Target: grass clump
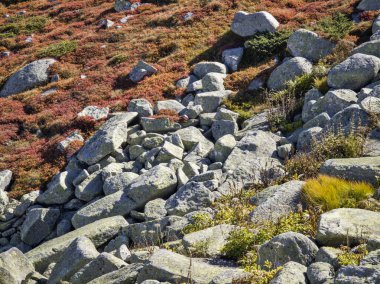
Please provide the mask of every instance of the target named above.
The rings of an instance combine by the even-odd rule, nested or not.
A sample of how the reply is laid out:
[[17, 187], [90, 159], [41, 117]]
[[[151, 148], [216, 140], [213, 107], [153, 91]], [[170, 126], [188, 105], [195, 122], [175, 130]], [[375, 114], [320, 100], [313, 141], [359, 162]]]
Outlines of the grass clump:
[[291, 33], [290, 31], [279, 31], [281, 32], [269, 33], [261, 34], [253, 36], [250, 40], [246, 41], [244, 45], [245, 47], [245, 51], [244, 56], [242, 62], [243, 65], [248, 65], [257, 64], [273, 57], [276, 55], [280, 55], [285, 53], [288, 38], [290, 37]]
[[303, 152], [299, 152], [287, 161], [285, 165], [286, 170], [290, 178], [304, 178], [304, 179], [317, 177], [319, 173], [320, 168], [325, 161], [329, 159], [340, 158], [355, 158], [363, 155], [364, 136], [359, 133], [351, 133], [347, 135], [343, 133], [333, 134], [328, 134], [320, 139], [322, 140], [313, 142], [311, 147], [311, 151], [307, 153]]
[[363, 244], [358, 246], [355, 250], [351, 250], [347, 247], [343, 248], [344, 252], [338, 255], [338, 261], [341, 266], [347, 266], [351, 265], [353, 266], [357, 266], [359, 265], [361, 260], [368, 254], [368, 252], [365, 245], [364, 246]]
[[327, 34], [330, 39], [337, 41], [344, 38], [345, 36], [351, 32], [354, 26], [354, 24], [345, 14], [341, 13], [338, 13], [333, 16], [322, 19], [317, 26], [317, 28], [326, 34]]
[[109, 60], [108, 65], [111, 66], [116, 66], [122, 63], [127, 61], [129, 58], [129, 56], [122, 54], [118, 54], [114, 56]]
[[38, 57], [42, 58], [45, 57], [51, 57], [58, 58], [75, 51], [78, 45], [76, 41], [64, 40], [66, 41], [60, 41], [62, 42], [52, 44], [38, 51]]
[[13, 37], [19, 35], [26, 34], [30, 34], [43, 31], [44, 28], [48, 22], [48, 18], [42, 16], [38, 16], [30, 17], [26, 18], [22, 16], [19, 16], [9, 19], [8, 24], [0, 26], [0, 38], [6, 38]]
[[303, 195], [308, 203], [312, 206], [320, 209], [325, 212], [333, 209], [346, 207], [347, 208], [356, 208], [362, 200], [366, 199], [373, 195], [375, 191], [372, 186], [364, 182], [356, 182], [348, 181], [338, 178], [322, 175], [317, 178], [308, 180], [303, 189]]

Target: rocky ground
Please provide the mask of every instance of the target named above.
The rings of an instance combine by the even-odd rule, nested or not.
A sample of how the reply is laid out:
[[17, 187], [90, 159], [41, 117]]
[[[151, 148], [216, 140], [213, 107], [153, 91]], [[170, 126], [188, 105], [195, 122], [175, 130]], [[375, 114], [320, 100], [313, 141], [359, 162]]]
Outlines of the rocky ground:
[[[371, 39], [346, 52], [333, 38], [323, 37], [308, 29], [297, 29], [286, 38], [286, 57], [277, 56], [277, 64], [266, 77], [251, 78], [250, 90], [264, 92], [268, 98], [267, 109], [241, 122], [241, 114], [228, 108], [228, 101], [237, 94], [225, 88], [227, 75], [237, 71], [249, 45], [224, 49], [221, 62], [201, 61], [196, 63], [189, 75], [175, 82], [177, 89], [183, 90], [184, 96], [151, 102], [145, 98], [131, 99], [124, 111], [112, 111], [107, 107], [88, 105], [77, 115], [105, 122], [86, 142], [80, 131], [74, 131], [56, 146], [63, 153], [76, 143], [85, 143], [76, 153], [67, 156], [67, 166], [51, 179], [44, 190], [30, 192], [17, 199], [7, 196], [13, 179], [11, 170], [0, 171], [0, 283], [289, 283], [359, 283], [380, 283], [380, 194], [379, 190], [380, 166], [379, 119], [380, 109], [380, 17], [373, 20]], [[50, 74], [56, 59], [41, 58], [12, 73], [1, 88], [0, 96], [7, 98], [59, 79], [59, 74]], [[241, 11], [236, 13], [231, 24], [231, 32], [241, 37], [274, 34], [281, 28], [281, 22], [268, 12], [249, 13]], [[160, 72], [154, 65], [140, 60], [128, 74], [128, 80], [138, 84]], [[380, 10], [378, 1], [362, 0], [355, 9], [362, 12]], [[117, 0], [113, 9], [120, 11], [135, 9], [141, 4]], [[115, 23], [109, 19], [100, 23], [103, 28], [112, 27]]]

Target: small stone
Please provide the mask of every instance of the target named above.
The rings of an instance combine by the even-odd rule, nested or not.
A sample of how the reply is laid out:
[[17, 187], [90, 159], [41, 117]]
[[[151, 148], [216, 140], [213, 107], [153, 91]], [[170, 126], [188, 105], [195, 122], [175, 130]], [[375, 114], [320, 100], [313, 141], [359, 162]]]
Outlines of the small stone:
[[95, 106], [86, 106], [79, 114], [78, 112], [78, 117], [89, 117], [96, 121], [99, 120], [107, 118], [109, 113], [109, 109], [108, 107], [102, 108]]
[[233, 22], [231, 26], [231, 30], [236, 34], [243, 37], [248, 37], [260, 33], [270, 32], [271, 33], [275, 32], [279, 26], [279, 22], [268, 12], [259, 12], [250, 14], [246, 12], [240, 11], [235, 14]]

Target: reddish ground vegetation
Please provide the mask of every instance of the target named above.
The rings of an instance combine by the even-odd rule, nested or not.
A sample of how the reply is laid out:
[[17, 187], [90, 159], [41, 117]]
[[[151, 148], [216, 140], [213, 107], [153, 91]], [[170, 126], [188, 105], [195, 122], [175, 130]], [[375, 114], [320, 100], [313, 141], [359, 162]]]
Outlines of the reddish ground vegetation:
[[[21, 31], [13, 36], [0, 36], [0, 50], [11, 50], [12, 56], [0, 60], [0, 84], [4, 83], [10, 75], [24, 65], [38, 58], [40, 50], [51, 44], [68, 40], [77, 42], [76, 50], [60, 57], [59, 62], [53, 69], [62, 76], [60, 82], [8, 98], [0, 98], [0, 169], [10, 169], [16, 174], [12, 189], [12, 195], [16, 197], [23, 193], [40, 188], [65, 165], [65, 156], [54, 151], [56, 144], [77, 128], [87, 138], [100, 124], [76, 119], [76, 114], [86, 105], [108, 106], [114, 111], [126, 110], [127, 103], [134, 98], [145, 98], [152, 102], [182, 94], [183, 90], [176, 90], [174, 82], [190, 72], [192, 65], [201, 60], [220, 60], [220, 54], [225, 48], [242, 44], [243, 40], [229, 32], [230, 24], [236, 11], [241, 10], [252, 11], [267, 10], [280, 20], [283, 29], [313, 26], [315, 22], [338, 12], [353, 13], [356, 0], [335, 1], [277, 0], [252, 1], [248, 0], [197, 1], [179, 0], [175, 3], [166, 5], [149, 4], [142, 6], [133, 13], [116, 13], [113, 9], [114, 0], [62, 0], [58, 2], [51, 2], [43, 0], [33, 0], [5, 7], [0, 5], [0, 14], [9, 13], [13, 20], [19, 11], [26, 10], [27, 14], [21, 17], [46, 17], [46, 25], [39, 30], [33, 32], [33, 43], [28, 44], [23, 41], [31, 34]], [[137, 84], [127, 81], [127, 74], [141, 58], [154, 65], [160, 70], [157, 74]], [[263, 63], [263, 65], [242, 70], [227, 79], [227, 85], [237, 91], [246, 86], [254, 76], [274, 63]], [[97, 29], [97, 21], [106, 18], [119, 24], [119, 20], [127, 14], [134, 15], [120, 30], [113, 28], [102, 30]], [[42, 92], [53, 87], [58, 88], [57, 92], [45, 97], [40, 96]], [[193, 12], [194, 18], [189, 22], [184, 22], [183, 17], [187, 12]], [[10, 25], [10, 19], [0, 17], [0, 26]], [[109, 63], [116, 56], [123, 58], [114, 65]], [[77, 145], [69, 150], [70, 155], [77, 149]], [[80, 74], [87, 75], [85, 79], [80, 78]], [[160, 1], [148, 1], [154, 3]]]

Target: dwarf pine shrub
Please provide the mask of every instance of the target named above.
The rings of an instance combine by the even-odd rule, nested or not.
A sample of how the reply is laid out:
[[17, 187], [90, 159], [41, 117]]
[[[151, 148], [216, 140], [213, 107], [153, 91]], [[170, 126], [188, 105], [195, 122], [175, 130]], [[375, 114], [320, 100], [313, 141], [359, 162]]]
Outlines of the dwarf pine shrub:
[[9, 19], [8, 24], [0, 26], [0, 38], [6, 38], [13, 37], [19, 35], [26, 34], [30, 34], [42, 31], [48, 22], [48, 18], [42, 16], [26, 17], [21, 16], [17, 16]]
[[369, 184], [364, 182], [358, 182], [348, 181], [338, 178], [322, 175], [317, 178], [311, 179], [307, 181], [303, 189], [303, 195], [307, 203], [313, 207], [319, 208], [325, 212], [333, 209], [346, 207], [347, 208], [356, 208], [361, 201], [366, 199], [373, 195], [375, 191], [373, 187]]
[[244, 43], [245, 49], [244, 56], [242, 62], [243, 66], [245, 64], [250, 65], [259, 63], [271, 58], [275, 56], [279, 56], [284, 55], [285, 51], [286, 51], [287, 41], [291, 34], [291, 31], [281, 31], [273, 33], [268, 33], [256, 35]]
[[51, 57], [58, 58], [75, 51], [78, 45], [76, 41], [65, 40], [58, 43], [51, 44], [46, 47], [39, 50], [38, 53], [38, 57], [42, 58], [47, 57]]
[[339, 40], [343, 38], [349, 33], [351, 32], [354, 26], [354, 24], [345, 14], [341, 13], [338, 13], [334, 15], [333, 16], [322, 19], [317, 26], [317, 29], [320, 30], [326, 34], [327, 34], [330, 39], [338, 41]]

